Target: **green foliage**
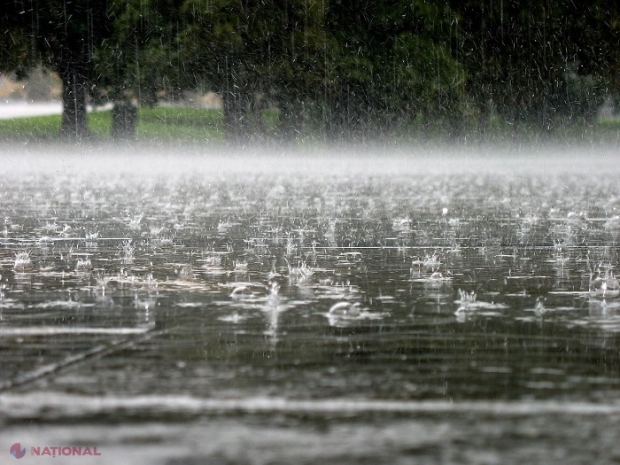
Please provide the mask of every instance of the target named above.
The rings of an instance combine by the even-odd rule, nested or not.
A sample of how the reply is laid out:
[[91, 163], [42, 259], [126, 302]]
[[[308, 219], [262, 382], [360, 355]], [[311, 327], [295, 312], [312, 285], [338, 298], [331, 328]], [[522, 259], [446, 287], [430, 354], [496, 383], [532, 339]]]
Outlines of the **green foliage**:
[[181, 3], [170, 0], [113, 0], [109, 13], [113, 21], [112, 34], [96, 48], [95, 56], [96, 78], [94, 82], [93, 93], [97, 101], [132, 101], [139, 104], [154, 105], [160, 97], [177, 98], [181, 90], [176, 83], [178, 79], [176, 45], [177, 22], [176, 18]]
[[0, 72], [15, 72], [18, 77], [23, 77], [27, 74], [28, 70], [35, 66], [38, 60], [38, 55], [36, 49], [34, 36], [29, 31], [25, 7], [21, 1], [15, 0], [9, 0], [4, 2], [2, 10], [0, 13]]
[[[24, 71], [41, 62], [61, 72], [70, 68], [88, 80], [88, 90], [96, 102], [111, 101], [151, 106], [162, 100], [175, 100], [187, 90], [208, 90], [221, 93], [225, 113], [219, 123], [200, 121], [198, 129], [212, 132], [186, 137], [217, 138], [224, 132], [228, 138], [273, 137], [286, 140], [307, 138], [308, 134], [328, 139], [373, 137], [378, 134], [441, 133], [458, 140], [467, 133], [490, 134], [496, 129], [548, 133], [566, 126], [591, 125], [605, 95], [620, 102], [620, 5], [606, 1], [531, 0], [514, 2], [487, 0], [223, 0], [107, 0], [100, 2], [66, 2], [59, 0], [9, 1], [0, 16], [0, 70]], [[169, 127], [190, 131], [190, 125], [167, 122]], [[159, 125], [143, 111], [144, 124]]]
[[569, 2], [562, 0], [534, 0], [526, 2], [493, 2], [485, 0], [450, 1], [453, 9], [459, 14], [464, 33], [458, 44], [462, 62], [467, 70], [468, 79], [466, 89], [483, 111], [491, 101], [499, 116], [518, 127], [523, 124], [536, 126], [542, 131], [552, 131], [559, 122], [575, 121], [592, 122], [605, 93], [618, 93], [617, 76], [612, 70], [617, 67], [619, 55], [619, 26], [618, 5], [603, 1]]
[[412, 1], [394, 1], [388, 2], [355, 0], [347, 2], [334, 2], [330, 5], [327, 26], [333, 34], [338, 47], [333, 74], [334, 87], [330, 97], [331, 131], [349, 137], [359, 137], [365, 133], [389, 133], [400, 126], [408, 127], [421, 116], [424, 119], [443, 119], [451, 125], [462, 113], [464, 69], [451, 53], [450, 42], [455, 30], [456, 17], [450, 9], [440, 2]]

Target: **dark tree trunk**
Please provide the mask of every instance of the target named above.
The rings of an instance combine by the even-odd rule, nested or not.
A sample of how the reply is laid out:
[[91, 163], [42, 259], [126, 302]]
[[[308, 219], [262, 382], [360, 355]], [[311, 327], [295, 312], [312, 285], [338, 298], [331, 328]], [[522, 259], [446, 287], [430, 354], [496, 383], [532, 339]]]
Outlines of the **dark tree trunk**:
[[87, 79], [85, 75], [73, 67], [70, 67], [60, 72], [63, 89], [63, 110], [61, 126], [61, 136], [75, 140], [79, 140], [88, 136], [87, 110], [86, 105]]
[[137, 140], [136, 128], [136, 124], [138, 113], [136, 107], [127, 101], [120, 101], [116, 102], [112, 111], [112, 120], [111, 135], [116, 140]]
[[248, 109], [249, 100], [247, 94], [237, 89], [234, 91], [228, 91], [224, 92], [223, 99], [224, 122], [225, 134], [225, 140], [230, 143], [237, 144], [247, 142], [249, 138]]
[[94, 57], [92, 52], [106, 40], [112, 36], [116, 19], [112, 9], [114, 2], [111, 0], [89, 1], [47, 0], [27, 2], [8, 2], [22, 5], [20, 14], [29, 12], [23, 16], [30, 18], [32, 35], [42, 56], [36, 55], [58, 73], [62, 82], [63, 110], [60, 133], [65, 138], [79, 140], [89, 135], [86, 106], [86, 100], [93, 74]]
[[252, 129], [254, 137], [259, 140], [263, 140], [266, 136], [266, 127], [265, 122], [263, 116], [263, 110], [265, 110], [265, 103], [264, 96], [256, 93], [255, 93], [250, 97], [249, 106], [249, 112], [252, 117]]
[[279, 137], [282, 142], [292, 142], [298, 138], [302, 132], [304, 120], [304, 112], [303, 103], [295, 96], [285, 94], [280, 98], [279, 107], [280, 116], [279, 119], [279, 128], [278, 126]]
[[335, 92], [330, 96], [330, 100], [324, 103], [327, 107], [326, 135], [326, 139], [332, 143], [341, 142], [347, 139], [349, 135], [349, 126], [348, 109], [346, 97], [346, 92], [341, 87], [340, 92]]
[[486, 95], [478, 95], [477, 100], [479, 112], [478, 130], [479, 136], [480, 141], [487, 141], [490, 135], [491, 116], [493, 116], [492, 107], [492, 101], [489, 99], [485, 99]]

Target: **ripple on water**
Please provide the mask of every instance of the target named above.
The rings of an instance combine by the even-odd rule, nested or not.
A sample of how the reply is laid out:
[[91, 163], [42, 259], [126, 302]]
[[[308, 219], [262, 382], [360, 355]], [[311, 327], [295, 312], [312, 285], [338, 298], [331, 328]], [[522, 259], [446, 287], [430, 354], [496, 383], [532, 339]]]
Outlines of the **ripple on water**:
[[[65, 174], [8, 179], [0, 200], [0, 214], [6, 217], [0, 252], [0, 344], [12, 357], [3, 367], [8, 376], [18, 376], [20, 353], [25, 364], [54, 364], [55, 357], [66, 357], [73, 344], [83, 348], [96, 336], [103, 346], [161, 329], [166, 334], [126, 352], [110, 350], [103, 358], [75, 365], [77, 379], [87, 379], [94, 371], [103, 380], [98, 388], [113, 392], [204, 392], [214, 398], [233, 391], [243, 399], [258, 391], [294, 398], [310, 394], [332, 400], [348, 388], [361, 398], [407, 399], [550, 398], [569, 396], [584, 400], [615, 393], [618, 386], [586, 380], [567, 395], [566, 380], [538, 380], [542, 373], [567, 362], [574, 370], [604, 374], [617, 365], [618, 306], [613, 271], [620, 261], [616, 245], [616, 214], [605, 199], [616, 198], [614, 182], [593, 176], [583, 178], [472, 173], [424, 175], [411, 174], [337, 177], [327, 173], [315, 177], [299, 174], [245, 173], [197, 176], [184, 173], [167, 177]], [[51, 371], [46, 381], [51, 388], [66, 389]], [[506, 371], [489, 371], [500, 352]], [[589, 276], [598, 266], [601, 281]], [[68, 344], [56, 351], [52, 340]]]

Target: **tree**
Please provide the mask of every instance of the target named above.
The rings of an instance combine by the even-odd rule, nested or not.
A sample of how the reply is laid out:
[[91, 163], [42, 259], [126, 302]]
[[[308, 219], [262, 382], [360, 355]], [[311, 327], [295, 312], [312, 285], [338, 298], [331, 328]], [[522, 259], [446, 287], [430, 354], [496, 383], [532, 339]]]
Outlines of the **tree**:
[[594, 119], [602, 101], [604, 95], [610, 95], [616, 99], [620, 98], [620, 4], [603, 0], [591, 0], [583, 4], [569, 3], [570, 28], [566, 28], [566, 40], [574, 41], [576, 45], [573, 50], [575, 54], [575, 58], [566, 75], [566, 92], [574, 97], [569, 100], [569, 104], [565, 111], [570, 114], [576, 116], [575, 121], [580, 119], [590, 122]]
[[289, 141], [310, 130], [334, 139], [362, 138], [411, 130], [414, 124], [437, 126], [454, 138], [461, 135], [464, 111], [476, 106], [483, 129], [493, 113], [517, 129], [526, 125], [547, 133], [560, 124], [592, 121], [604, 94], [620, 95], [620, 33], [619, 6], [602, 0], [578, 3], [567, 0], [520, 0], [513, 2], [470, 0], [442, 2], [435, 0], [110, 0], [9, 0], [0, 16], [0, 70], [14, 70], [21, 74], [41, 62], [60, 74], [63, 84], [63, 134], [77, 139], [87, 134], [86, 95], [116, 103], [114, 130], [117, 136], [132, 137], [136, 111], [133, 105], [154, 104], [163, 95], [174, 97], [191, 88], [206, 88], [222, 93], [226, 138], [243, 143], [255, 134], [265, 136], [264, 109], [269, 106], [278, 109], [278, 137]]
[[26, 11], [22, 1], [14, 0], [5, 2], [2, 12], [0, 12], [0, 71], [5, 72], [15, 72], [18, 77], [25, 77], [28, 71], [37, 64], [38, 54], [34, 37], [31, 31], [31, 25], [26, 15]]
[[196, 86], [206, 86], [221, 93], [223, 103], [225, 136], [230, 142], [241, 143], [247, 141], [251, 132], [262, 131], [262, 120], [258, 101], [266, 92], [266, 82], [269, 78], [271, 59], [270, 38], [276, 29], [277, 20], [274, 2], [255, 0], [216, 0], [207, 3], [197, 0], [188, 0], [184, 6], [184, 29], [182, 33], [181, 44], [184, 68], [188, 76], [193, 77]]
[[217, 0], [207, 3], [197, 0], [188, 0], [184, 8], [184, 28], [181, 40], [185, 70], [200, 83], [222, 93], [226, 136], [229, 141], [242, 144], [254, 134], [264, 138], [265, 126], [262, 113], [266, 106], [277, 107], [279, 117], [278, 138], [288, 140], [296, 138], [304, 124], [308, 109], [318, 96], [322, 96], [326, 61], [324, 57], [329, 45], [324, 26], [326, 6], [323, 0], [310, 1], [306, 0], [239, 0], [235, 1]]
[[113, 20], [110, 36], [95, 49], [94, 59], [95, 63], [96, 86], [93, 93], [98, 102], [110, 101], [114, 102], [112, 129], [112, 136], [117, 139], [135, 139], [135, 125], [137, 117], [136, 105], [154, 105], [162, 95], [174, 98], [179, 96], [181, 92], [177, 46], [178, 18], [182, 1], [166, 0], [112, 0], [109, 13]]
[[388, 3], [377, 0], [327, 1], [291, 0], [217, 0], [207, 3], [197, 0], [188, 0], [184, 6], [183, 56], [187, 71], [223, 94], [225, 126], [228, 138], [247, 139], [249, 133], [261, 130], [261, 104], [266, 102], [279, 109], [279, 139], [294, 140], [308, 125], [316, 131], [322, 130], [330, 138], [349, 138], [378, 133], [396, 125], [406, 125], [422, 115], [426, 118], [446, 118], [455, 133], [457, 117], [463, 99], [462, 68], [449, 52], [454, 14], [440, 3], [394, 1]]
[[293, 141], [308, 131], [307, 127], [320, 132], [325, 121], [328, 104], [326, 97], [329, 93], [333, 67], [331, 59], [338, 53], [334, 35], [327, 29], [327, 13], [329, 5], [327, 1], [291, 0], [283, 2], [276, 2], [276, 15], [277, 21], [266, 43], [269, 53], [268, 67], [263, 67], [261, 71], [269, 77], [267, 84], [271, 97], [279, 112], [279, 139], [285, 141]]
[[330, 4], [327, 26], [338, 44], [338, 54], [333, 58], [334, 64], [329, 126], [332, 137], [359, 138], [367, 134], [373, 137], [400, 126], [411, 127], [412, 121], [418, 118], [425, 120], [446, 120], [448, 131], [458, 132], [457, 125], [464, 88], [462, 84], [464, 73], [462, 66], [451, 54], [450, 43], [455, 31], [456, 15], [441, 2], [358, 0], [347, 1], [335, 0]]
[[58, 73], [62, 82], [63, 113], [60, 131], [62, 136], [74, 139], [80, 139], [88, 135], [86, 104], [86, 97], [90, 89], [89, 84], [92, 80], [94, 50], [110, 34], [111, 20], [109, 13], [109, 0], [9, 0], [3, 3], [3, 11], [0, 15], [0, 24], [3, 33], [0, 39], [0, 68], [5, 71], [15, 71], [19, 77], [25, 77], [31, 69], [41, 65]]
[[453, 10], [457, 11], [465, 32], [456, 46], [461, 53], [460, 59], [467, 70], [467, 89], [481, 111], [483, 127], [489, 117], [489, 107], [494, 107], [499, 117], [512, 125], [518, 133], [524, 125], [544, 133], [550, 132], [559, 124], [567, 124], [574, 121], [591, 122], [609, 86], [605, 82], [613, 81], [615, 74], [612, 70], [618, 62], [618, 6], [605, 1], [572, 2], [567, 0], [521, 0], [517, 2], [495, 2], [489, 0], [450, 1]]
[[111, 32], [111, 19], [109, 13], [109, 0], [86, 0], [82, 1], [72, 0], [31, 0], [13, 3], [26, 6], [20, 13], [28, 20], [28, 24], [22, 24], [22, 29], [26, 35], [29, 29], [41, 61], [50, 68], [58, 73], [61, 79], [63, 88], [63, 110], [61, 128], [61, 135], [73, 139], [80, 139], [88, 135], [86, 97], [89, 91], [89, 83], [92, 79], [94, 50]]

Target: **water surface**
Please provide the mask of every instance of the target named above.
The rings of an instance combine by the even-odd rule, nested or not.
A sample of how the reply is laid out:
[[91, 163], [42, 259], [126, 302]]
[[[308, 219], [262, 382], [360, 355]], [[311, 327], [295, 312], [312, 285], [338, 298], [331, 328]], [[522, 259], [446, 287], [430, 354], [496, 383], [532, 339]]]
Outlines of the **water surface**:
[[[235, 157], [198, 153], [178, 157], [163, 147], [152, 157], [102, 158], [102, 149], [87, 148], [47, 159], [28, 146], [3, 157], [9, 167], [0, 178], [0, 274], [0, 409], [5, 432], [0, 451], [13, 445], [96, 444], [105, 452], [92, 463], [135, 463], [139, 456], [153, 463], [382, 463], [554, 463], [613, 462], [619, 455], [612, 435], [618, 431], [620, 298], [588, 292], [595, 273], [612, 276], [618, 265], [620, 191], [610, 153], [463, 152], [444, 156], [437, 148], [413, 154], [346, 153], [344, 157], [253, 153]], [[88, 457], [72, 457], [66, 463], [88, 463]], [[24, 463], [41, 463], [28, 454]], [[588, 444], [577, 448], [575, 437]]]

